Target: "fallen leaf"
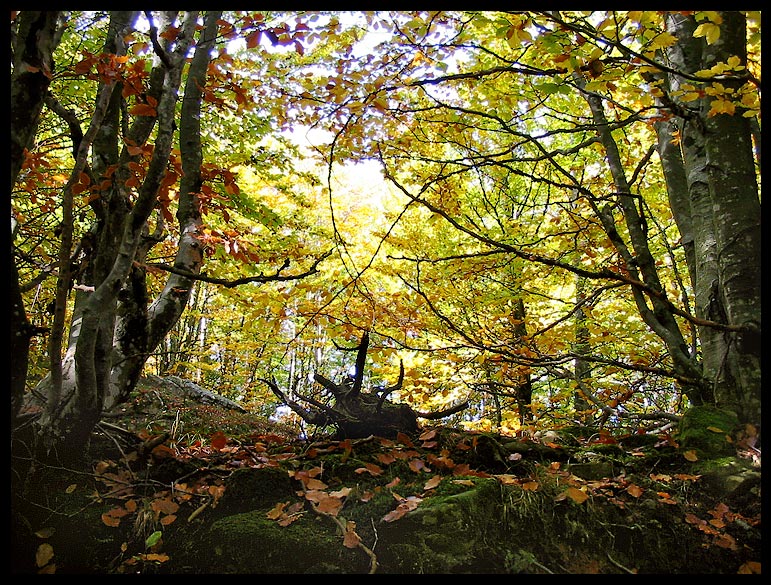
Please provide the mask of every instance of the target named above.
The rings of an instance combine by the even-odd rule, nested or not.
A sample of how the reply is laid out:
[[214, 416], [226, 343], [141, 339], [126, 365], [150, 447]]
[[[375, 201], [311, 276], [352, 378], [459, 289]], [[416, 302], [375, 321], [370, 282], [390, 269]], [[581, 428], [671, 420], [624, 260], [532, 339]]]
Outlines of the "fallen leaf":
[[39, 545], [36, 552], [36, 563], [39, 568], [47, 565], [54, 555], [53, 547], [49, 543], [44, 543]]
[[409, 463], [409, 467], [413, 472], [418, 473], [421, 471], [428, 471], [427, 466], [426, 468], [425, 462], [420, 459], [412, 459]]
[[174, 522], [177, 518], [177, 516], [172, 514], [163, 517], [160, 521], [161, 524], [165, 526], [169, 525]]
[[360, 544], [361, 540], [360, 536], [355, 532], [356, 525], [354, 521], [347, 521], [345, 527], [343, 544], [348, 548], [356, 548]]
[[690, 450], [685, 452], [684, 453], [683, 455], [686, 460], [693, 462], [697, 461], [698, 457], [695, 451], [696, 450]]
[[309, 478], [303, 482], [306, 489], [311, 490], [321, 490], [325, 489], [329, 486], [322, 481], [314, 478]]
[[575, 503], [580, 504], [587, 500], [589, 496], [583, 491], [577, 488], [573, 487], [569, 487], [565, 492], [566, 495], [572, 499]]
[[510, 485], [520, 483], [517, 477], [513, 475], [509, 474], [500, 474], [495, 476], [503, 485]]
[[222, 450], [225, 446], [227, 442], [227, 437], [221, 431], [217, 431], [211, 437], [210, 441], [212, 448], [218, 451]]
[[626, 489], [627, 493], [628, 493], [634, 497], [637, 498], [641, 496], [644, 490], [638, 486], [634, 484], [630, 484]]
[[431, 479], [427, 481], [423, 488], [424, 490], [428, 490], [436, 488], [441, 482], [442, 478], [440, 475], [434, 475]]
[[49, 538], [55, 533], [55, 528], [51, 527], [46, 527], [35, 532], [35, 535], [40, 538], [44, 539]]
[[359, 474], [364, 473], [368, 473], [373, 476], [377, 476], [383, 474], [383, 469], [377, 465], [372, 463], [366, 463], [364, 467], [356, 468], [355, 473]]
[[172, 514], [176, 513], [179, 509], [179, 505], [170, 499], [167, 498], [163, 499], [155, 499], [151, 504], [151, 509], [157, 513]]
[[737, 573], [740, 574], [761, 574], [761, 562], [749, 561], [741, 565]]
[[437, 434], [436, 430], [430, 429], [428, 429], [421, 434], [419, 438], [422, 441], [426, 441], [434, 438]]

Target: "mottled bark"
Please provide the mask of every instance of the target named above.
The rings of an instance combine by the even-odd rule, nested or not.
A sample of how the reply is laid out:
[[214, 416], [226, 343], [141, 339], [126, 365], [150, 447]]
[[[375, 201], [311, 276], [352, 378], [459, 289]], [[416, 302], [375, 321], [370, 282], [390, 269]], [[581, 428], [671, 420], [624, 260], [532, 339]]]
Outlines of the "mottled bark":
[[[93, 142], [91, 174], [103, 178], [114, 169], [114, 179], [93, 205], [97, 221], [93, 236], [94, 241], [92, 261], [84, 277], [94, 291], [78, 294], [68, 349], [62, 369], [62, 393], [38, 421], [39, 433], [45, 451], [62, 459], [79, 451], [104, 411], [125, 400], [135, 384], [149, 354], [174, 324], [184, 309], [192, 283], [189, 278], [172, 275], [160, 297], [149, 307], [144, 270], [138, 264], [161, 235], [149, 233], [147, 221], [156, 207], [159, 188], [165, 176], [176, 130], [176, 106], [190, 47], [197, 34], [198, 13], [187, 13], [177, 38], [158, 46], [159, 56], [150, 77], [149, 92], [157, 98], [157, 116], [138, 117], [127, 131], [129, 144], [142, 145], [155, 130], [153, 151], [144, 179], [135, 197], [126, 186], [130, 163], [137, 160], [124, 146], [124, 109], [119, 92], [114, 92], [99, 127], [98, 139]], [[176, 266], [193, 273], [199, 271], [203, 257], [194, 233], [200, 220], [194, 199], [200, 190], [200, 165], [202, 160], [199, 127], [201, 96], [220, 12], [208, 13], [189, 72], [182, 114], [196, 122], [181, 124], [181, 150], [186, 176], [182, 184], [179, 219], [181, 236]], [[119, 52], [123, 28], [136, 19], [136, 13], [112, 13], [111, 32], [105, 46], [105, 52]], [[50, 391], [53, 387], [49, 378], [40, 388]], [[166, 13], [165, 25], [174, 21]]]
[[[676, 126], [680, 131], [680, 143], [687, 188], [683, 187], [668, 133], [659, 127], [659, 150], [664, 169], [675, 219], [683, 235], [693, 234], [694, 258], [689, 263], [697, 316], [720, 323], [743, 327], [740, 333], [728, 333], [704, 326], [698, 328], [704, 378], [713, 392], [712, 400], [738, 413], [743, 421], [758, 422], [760, 417], [760, 205], [752, 148], [751, 124], [740, 113], [709, 115], [712, 97], [685, 103], [678, 102], [676, 91], [685, 82], [681, 75], [670, 73], [663, 79], [663, 88], [677, 118]], [[679, 41], [665, 54], [676, 71], [691, 74], [710, 67], [735, 55], [746, 62], [745, 18], [738, 12], [724, 12], [720, 38], [711, 45], [692, 35], [698, 25], [693, 17], [676, 14], [667, 15], [667, 28]], [[745, 80], [722, 79], [721, 83], [735, 91]]]

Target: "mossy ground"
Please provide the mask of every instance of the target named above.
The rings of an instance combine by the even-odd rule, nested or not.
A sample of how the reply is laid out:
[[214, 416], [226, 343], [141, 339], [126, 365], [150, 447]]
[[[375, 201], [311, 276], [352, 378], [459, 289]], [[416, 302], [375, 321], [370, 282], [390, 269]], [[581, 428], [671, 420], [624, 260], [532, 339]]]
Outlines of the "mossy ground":
[[[606, 444], [562, 446], [528, 450], [526, 444], [499, 437], [439, 428], [430, 441], [404, 437], [399, 442], [373, 439], [354, 442], [299, 443], [294, 430], [271, 425], [261, 416], [250, 423], [241, 414], [237, 426], [228, 426], [228, 445], [216, 450], [207, 444], [165, 444], [145, 460], [132, 459], [130, 448], [116, 449], [116, 436], [95, 440], [80, 469], [40, 469], [34, 476], [16, 477], [13, 482], [12, 572], [185, 574], [366, 573], [377, 563], [377, 572], [409, 574], [582, 573], [732, 573], [759, 570], [760, 552], [760, 469], [737, 457], [690, 462], [673, 446]], [[184, 418], [192, 435], [205, 439], [222, 430], [227, 413], [217, 412], [212, 418], [186, 411]], [[325, 497], [339, 498], [343, 506], [331, 513], [311, 498], [313, 490]], [[182, 414], [167, 418], [156, 412], [154, 422], [180, 420]], [[113, 423], [127, 427], [138, 422], [127, 418]], [[358, 536], [360, 544], [346, 540], [346, 530]]]

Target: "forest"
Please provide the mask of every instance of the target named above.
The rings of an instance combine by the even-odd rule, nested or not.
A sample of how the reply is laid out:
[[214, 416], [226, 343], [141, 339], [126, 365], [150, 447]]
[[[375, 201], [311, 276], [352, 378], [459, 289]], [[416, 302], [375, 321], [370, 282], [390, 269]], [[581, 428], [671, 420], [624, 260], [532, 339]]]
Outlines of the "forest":
[[[761, 324], [760, 11], [130, 11], [11, 11], [11, 439], [13, 572], [208, 573], [336, 572], [447, 573], [760, 572]], [[255, 556], [249, 550], [263, 541], [284, 543]], [[547, 531], [528, 547], [530, 523]], [[455, 539], [428, 530], [442, 523]]]

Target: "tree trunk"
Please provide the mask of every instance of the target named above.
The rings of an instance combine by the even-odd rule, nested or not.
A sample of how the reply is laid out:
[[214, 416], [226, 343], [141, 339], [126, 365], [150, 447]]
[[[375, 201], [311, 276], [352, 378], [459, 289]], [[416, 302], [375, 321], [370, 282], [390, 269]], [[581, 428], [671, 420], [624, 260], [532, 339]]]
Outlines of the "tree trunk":
[[[659, 147], [676, 222], [685, 238], [693, 236], [695, 257], [689, 264], [698, 317], [741, 328], [741, 332], [727, 332], [701, 325], [698, 329], [704, 378], [714, 391], [714, 402], [737, 413], [741, 421], [758, 423], [760, 419], [760, 206], [753, 155], [750, 123], [741, 113], [709, 115], [713, 98], [706, 97], [695, 103], [678, 103], [677, 98], [672, 98], [678, 112], [687, 113], [678, 122], [681, 137], [683, 170], [687, 181], [687, 190], [683, 188], [680, 169], [671, 148], [672, 135], [659, 126]], [[690, 74], [709, 68], [735, 54], [746, 65], [746, 34], [744, 17], [739, 12], [723, 12], [720, 38], [711, 45], [692, 35], [698, 25], [693, 17], [673, 13], [667, 16], [668, 30], [679, 42], [667, 51], [667, 56], [675, 69]], [[675, 73], [669, 73], [663, 87], [668, 94], [679, 89], [685, 81]], [[727, 79], [720, 82], [735, 92], [743, 82]]]
[[[125, 400], [135, 385], [149, 354], [180, 317], [193, 286], [190, 277], [171, 275], [162, 293], [149, 307], [143, 262], [146, 253], [159, 236], [148, 232], [147, 220], [156, 208], [160, 186], [166, 175], [175, 132], [178, 94], [190, 47], [196, 35], [198, 13], [187, 13], [179, 34], [162, 49], [150, 76], [147, 95], [157, 101], [157, 117], [139, 116], [127, 132], [129, 137], [123, 138], [121, 130], [122, 99], [119, 91], [114, 92], [97, 139], [93, 142], [91, 171], [100, 185], [108, 177], [115, 177], [92, 204], [97, 220], [89, 262], [82, 275], [94, 292], [77, 291], [68, 346], [62, 365], [62, 393], [57, 398], [50, 376], [43, 380], [38, 389], [48, 396], [49, 404], [37, 423], [41, 454], [66, 461], [81, 452], [103, 411]], [[185, 175], [180, 186], [180, 202], [177, 217], [181, 234], [175, 267], [194, 274], [200, 270], [203, 254], [196, 235], [200, 217], [194, 200], [200, 190], [201, 180], [200, 106], [205, 77], [217, 28], [218, 12], [209, 13], [190, 66], [180, 122], [180, 148]], [[132, 176], [129, 165], [138, 162], [138, 155], [130, 154], [123, 144], [144, 145], [154, 128], [156, 132], [151, 160], [135, 197], [125, 185]], [[111, 30], [123, 32], [137, 15], [116, 12], [111, 14]], [[119, 35], [111, 34], [105, 46], [105, 52], [114, 52], [118, 49], [112, 43]], [[166, 26], [175, 20], [167, 16]]]
[[[26, 11], [20, 13], [13, 46], [10, 101], [11, 105], [11, 144], [10, 148], [11, 168], [10, 186], [12, 191], [24, 163], [25, 151], [33, 141], [54, 68], [53, 53], [60, 39], [60, 33], [57, 29], [58, 11]], [[30, 340], [38, 332], [28, 320], [15, 260], [15, 245], [11, 241], [11, 301], [11, 420], [12, 424], [21, 408], [26, 384]]]

